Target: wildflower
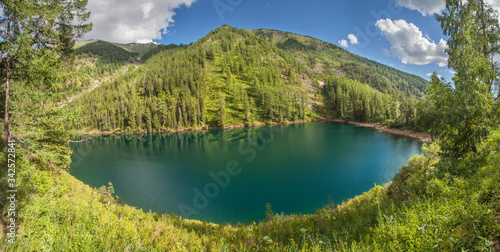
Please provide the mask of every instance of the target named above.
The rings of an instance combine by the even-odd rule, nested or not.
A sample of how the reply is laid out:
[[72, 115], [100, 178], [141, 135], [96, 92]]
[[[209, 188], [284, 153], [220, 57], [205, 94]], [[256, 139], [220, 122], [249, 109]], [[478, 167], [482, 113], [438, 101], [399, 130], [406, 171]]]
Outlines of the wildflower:
[[301, 227], [300, 232], [305, 233], [307, 230], [308, 229], [302, 228]]

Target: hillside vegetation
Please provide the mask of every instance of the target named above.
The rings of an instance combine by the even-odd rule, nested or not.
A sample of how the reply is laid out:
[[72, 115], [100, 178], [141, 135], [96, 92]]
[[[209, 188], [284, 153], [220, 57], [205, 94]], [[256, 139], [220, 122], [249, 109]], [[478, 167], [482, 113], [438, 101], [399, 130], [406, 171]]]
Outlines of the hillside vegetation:
[[[296, 36], [321, 46], [308, 48], [304, 43], [297, 47], [303, 51], [287, 52], [290, 48], [275, 40], [266, 40], [268, 34], [262, 30], [256, 31], [242, 30], [223, 25], [195, 43], [187, 46], [158, 46], [143, 56], [144, 64], [137, 70], [130, 71], [73, 102], [70, 107], [81, 108], [79, 115], [86, 120], [71, 126], [77, 129], [108, 131], [149, 131], [190, 128], [304, 120], [328, 116], [348, 120], [379, 122], [393, 126], [413, 127], [413, 122], [416, 116], [416, 98], [421, 96], [420, 89], [425, 88], [427, 82], [420, 78], [385, 67], [374, 65], [333, 45], [300, 36]], [[353, 62], [385, 76], [384, 88], [373, 83], [360, 94], [361, 82], [343, 90], [333, 90], [333, 82], [330, 76], [337, 76], [339, 70], [327, 64], [326, 59], [332, 60], [336, 57], [340, 57], [336, 62]], [[78, 55], [86, 53], [97, 57], [113, 70], [135, 55], [110, 43], [99, 41], [77, 48]], [[318, 62], [317, 67], [327, 69], [319, 73], [313, 69], [302, 59], [304, 54]], [[330, 94], [341, 92], [345, 107], [343, 113], [338, 113], [336, 97]], [[346, 80], [354, 81], [357, 69], [346, 70]], [[322, 47], [326, 48], [328, 57], [324, 56]], [[333, 47], [338, 55], [330, 53]], [[359, 112], [359, 106], [365, 108], [363, 112]], [[348, 61], [342, 59], [348, 56], [352, 58]], [[402, 78], [394, 78], [398, 73]], [[323, 87], [320, 83], [328, 83]]]
[[2, 246], [15, 251], [53, 250], [88, 251], [314, 251], [458, 251], [470, 249], [476, 251], [492, 251], [500, 233], [499, 217], [500, 211], [500, 172], [498, 168], [500, 147], [500, 133], [496, 132], [475, 156], [468, 156], [457, 162], [443, 162], [436, 156], [440, 148], [436, 145], [425, 147], [422, 155], [413, 157], [389, 184], [376, 186], [362, 195], [341, 204], [330, 204], [312, 214], [285, 215], [267, 210], [267, 220], [247, 225], [216, 224], [184, 219], [174, 216], [149, 213], [121, 203], [113, 195], [113, 186], [93, 189], [79, 181], [60, 168], [50, 169], [25, 154], [18, 157], [18, 182], [21, 189], [19, 196], [19, 214], [22, 225], [18, 230], [17, 244], [10, 246], [2, 238]]
[[262, 37], [276, 45], [278, 47], [292, 54], [303, 62], [314, 72], [321, 76], [317, 79], [325, 79], [329, 76], [341, 75], [353, 80], [367, 84], [383, 93], [396, 94], [417, 98], [424, 95], [428, 82], [420, 77], [400, 71], [374, 61], [369, 60], [353, 54], [335, 45], [313, 38], [285, 32], [273, 30], [259, 29], [252, 32], [258, 36]]
[[100, 72], [98, 73], [102, 74], [106, 72], [111, 73], [115, 71], [121, 66], [127, 63], [131, 63], [137, 60], [139, 53], [131, 52], [126, 50], [111, 43], [104, 41], [98, 40], [98, 41], [91, 43], [86, 44], [76, 49], [76, 55], [80, 56], [80, 58], [97, 58], [97, 67]]
[[[7, 190], [16, 188], [16, 217], [11, 219], [7, 200], [0, 201], [1, 214], [0, 250], [6, 251], [500, 251], [500, 168], [499, 94], [494, 92], [498, 70], [490, 59], [499, 52], [500, 29], [486, 30], [485, 22], [499, 28], [498, 19], [479, 0], [465, 2], [447, 1], [446, 6], [460, 15], [438, 15], [444, 31], [450, 36], [449, 64], [457, 73], [452, 83], [447, 83], [434, 74], [430, 85], [422, 79], [353, 55], [335, 46], [312, 38], [276, 31], [264, 30], [250, 31], [224, 26], [215, 30], [195, 43], [187, 46], [169, 46], [153, 51], [141, 66], [134, 68], [135, 54], [107, 42], [89, 43], [79, 48], [75, 62], [63, 62], [69, 67], [54, 77], [46, 68], [36, 74], [47, 78], [34, 80], [21, 74], [12, 79], [12, 99], [3, 100], [7, 117], [10, 111], [14, 143], [4, 147], [0, 163], [6, 167], [15, 152], [15, 166], [0, 170], [0, 193], [5, 200]], [[328, 116], [350, 120], [379, 122], [404, 127], [419, 127], [439, 138], [434, 144], [422, 146], [422, 154], [412, 157], [391, 181], [344, 202], [331, 202], [314, 213], [285, 215], [273, 212], [272, 205], [261, 206], [267, 219], [251, 224], [217, 224], [185, 219], [179, 216], [147, 212], [125, 204], [114, 195], [113, 184], [92, 189], [66, 172], [71, 160], [68, 144], [74, 137], [74, 130], [109, 130], [147, 131], [301, 120]], [[7, 225], [15, 219], [15, 244], [6, 239]], [[58, 61], [56, 47], [45, 47], [41, 57], [54, 56], [49, 63]], [[31, 11], [42, 10], [48, 13], [58, 6], [19, 6]], [[74, 93], [80, 94], [65, 106], [55, 106]], [[81, 92], [98, 80], [103, 81], [90, 92]], [[16, 16], [26, 24], [38, 24], [22, 17]], [[141, 144], [138, 148], [154, 148], [154, 145]], [[26, 67], [40, 68], [27, 60]], [[422, 100], [424, 89], [429, 94]], [[128, 69], [122, 74], [116, 69]]]
[[313, 86], [302, 85], [301, 80], [309, 78], [309, 74], [299, 62], [268, 42], [245, 31], [227, 27], [223, 27], [214, 31], [194, 44], [182, 50], [174, 47], [160, 52], [152, 57], [136, 71], [130, 71], [109, 83], [73, 102], [72, 106], [84, 108], [80, 114], [88, 119], [83, 125], [74, 125], [78, 128], [105, 130], [123, 129], [131, 131], [140, 130], [154, 130], [197, 127], [204, 126], [219, 126], [272, 121], [277, 122], [308, 119], [319, 117], [312, 109], [310, 100], [315, 98]]

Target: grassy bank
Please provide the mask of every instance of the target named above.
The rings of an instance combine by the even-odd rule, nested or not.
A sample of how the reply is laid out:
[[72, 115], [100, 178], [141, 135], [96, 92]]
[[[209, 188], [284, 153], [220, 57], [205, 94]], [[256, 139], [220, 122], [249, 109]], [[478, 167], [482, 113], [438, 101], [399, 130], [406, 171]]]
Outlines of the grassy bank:
[[[439, 147], [435, 144], [424, 146], [423, 153], [409, 160], [409, 166], [403, 167], [390, 184], [376, 186], [369, 191], [341, 204], [330, 204], [312, 214], [284, 215], [267, 210], [267, 219], [250, 225], [220, 225], [192, 220], [186, 220], [176, 216], [149, 213], [121, 203], [113, 195], [113, 187], [91, 188], [58, 167], [47, 168], [36, 157], [18, 150], [17, 163], [18, 212], [16, 244], [10, 245], [3, 236], [1, 246], [4, 251], [270, 251], [278, 250], [289, 251], [407, 251], [458, 250], [493, 251], [498, 244], [500, 229], [498, 215], [500, 211], [500, 171], [498, 167], [500, 160], [500, 133], [496, 133], [482, 147], [478, 154], [455, 163], [440, 161], [436, 154]], [[6, 171], [2, 170], [2, 199], [6, 188]], [[6, 205], [2, 205], [4, 236], [7, 210]]]

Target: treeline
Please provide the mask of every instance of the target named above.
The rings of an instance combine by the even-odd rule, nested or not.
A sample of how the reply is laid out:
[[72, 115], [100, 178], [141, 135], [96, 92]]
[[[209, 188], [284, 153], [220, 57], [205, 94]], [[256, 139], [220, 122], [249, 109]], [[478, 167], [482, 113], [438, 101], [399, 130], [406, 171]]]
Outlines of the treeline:
[[[98, 41], [91, 43], [85, 45], [76, 49], [76, 55], [87, 56], [91, 57], [95, 56], [98, 57], [97, 66], [102, 69], [108, 70], [112, 68], [114, 70], [123, 65], [127, 62], [133, 61], [139, 54], [134, 52], [130, 52], [120, 47], [108, 42], [99, 40]], [[111, 73], [113, 71], [107, 71]]]
[[86, 119], [73, 126], [77, 128], [97, 129], [104, 131], [121, 129], [130, 131], [141, 130], [147, 131], [180, 128], [190, 128], [204, 126], [219, 126], [258, 122], [283, 121], [305, 119], [312, 115], [308, 94], [301, 84], [301, 80], [307, 73], [304, 66], [298, 61], [277, 47], [258, 37], [245, 31], [227, 27], [223, 27], [214, 31], [196, 43], [181, 50], [163, 50], [152, 57], [137, 70], [131, 70], [109, 83], [103, 85], [93, 92], [86, 94], [73, 102], [72, 107], [81, 108], [79, 114]]
[[152, 49], [151, 49], [146, 52], [141, 56], [141, 60], [144, 62], [153, 56], [163, 51], [168, 50], [179, 49], [183, 49], [187, 47], [186, 45], [180, 45], [172, 44], [166, 45], [160, 44], [158, 45]]
[[348, 63], [342, 63], [339, 68], [345, 73], [348, 78], [360, 81], [361, 83], [365, 83], [378, 90], [384, 93], [393, 94], [398, 93], [405, 96], [412, 97], [421, 97], [424, 95], [427, 84], [424, 80], [420, 81], [421, 77], [408, 75], [404, 77], [404, 79], [398, 76], [398, 71], [394, 69], [386, 67], [382, 68], [383, 69], [370, 67], [364, 64], [350, 62]]
[[330, 115], [335, 118], [362, 122], [366, 122], [370, 121], [383, 123], [393, 127], [415, 127], [414, 123], [416, 114], [416, 100], [409, 97], [386, 94], [375, 89], [366, 84], [363, 84], [357, 81], [348, 79], [344, 77], [330, 77], [324, 87], [323, 91], [325, 98], [325, 104]]
[[303, 59], [307, 65], [313, 68], [317, 62], [322, 63], [322, 67], [325, 68], [322, 74], [317, 74], [317, 79], [327, 78], [331, 75], [337, 75], [341, 72], [342, 74], [350, 79], [355, 79], [361, 82], [369, 85], [384, 93], [403, 95], [416, 98], [422, 97], [430, 83], [421, 77], [403, 72], [385, 65], [361, 57], [353, 54], [333, 44], [327, 43], [314, 38], [290, 33], [272, 30], [261, 29], [253, 32], [257, 35], [273, 43], [280, 48], [288, 52], [290, 52]]
[[[159, 46], [142, 57], [148, 61], [136, 71], [130, 71], [97, 90], [74, 101], [74, 107], [81, 107], [80, 116], [87, 119], [75, 126], [106, 131], [110, 130], [147, 131], [208, 126], [221, 126], [262, 122], [277, 122], [303, 120], [314, 116], [311, 99], [313, 90], [304, 88], [303, 82], [307, 79], [313, 82], [323, 75], [307, 71], [306, 64], [313, 65], [317, 62], [329, 63], [321, 60], [345, 52], [335, 49], [329, 44], [307, 37], [291, 37], [274, 44], [250, 31], [224, 26], [211, 32], [194, 44]], [[327, 111], [332, 117], [362, 122], [375, 121], [394, 127], [415, 128], [417, 100], [425, 83], [414, 86], [420, 79], [394, 69], [354, 57], [338, 66], [347, 77], [329, 77], [323, 91]], [[297, 56], [284, 50], [306, 50], [305, 59], [302, 63]], [[103, 47], [124, 50], [109, 42]], [[265, 32], [258, 32], [262, 36], [267, 36]], [[105, 58], [112, 54], [100, 54]], [[107, 50], [94, 50], [98, 53]]]

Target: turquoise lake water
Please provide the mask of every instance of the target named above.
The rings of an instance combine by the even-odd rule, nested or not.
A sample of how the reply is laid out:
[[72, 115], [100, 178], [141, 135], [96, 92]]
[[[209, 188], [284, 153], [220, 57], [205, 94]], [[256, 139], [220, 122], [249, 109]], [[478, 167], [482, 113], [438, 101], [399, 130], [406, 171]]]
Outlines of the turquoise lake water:
[[380, 132], [374, 129], [333, 122], [314, 122], [309, 123], [222, 130], [212, 130], [178, 133], [162, 133], [100, 136], [91, 138], [89, 142], [74, 143], [70, 145], [73, 151], [70, 173], [78, 179], [93, 187], [99, 187], [112, 182], [116, 193], [125, 203], [147, 211], [180, 215], [186, 218], [215, 222], [246, 223], [265, 219], [265, 203], [270, 203], [275, 213], [312, 213], [332, 200], [336, 204], [360, 194], [377, 185], [389, 182], [410, 157], [421, 152], [421, 143], [408, 138]]

